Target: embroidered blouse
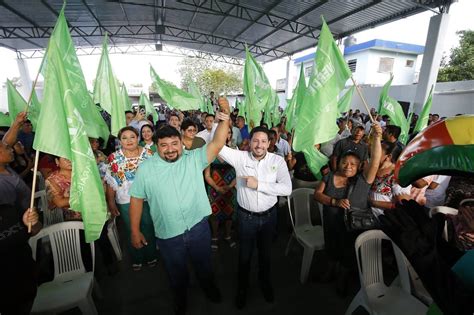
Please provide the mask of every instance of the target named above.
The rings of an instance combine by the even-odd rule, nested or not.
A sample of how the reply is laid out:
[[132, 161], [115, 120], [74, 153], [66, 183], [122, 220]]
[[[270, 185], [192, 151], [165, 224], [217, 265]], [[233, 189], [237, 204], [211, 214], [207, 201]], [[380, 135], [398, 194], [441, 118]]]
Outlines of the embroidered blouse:
[[109, 163], [106, 170], [105, 179], [107, 183], [116, 193], [116, 202], [119, 204], [126, 204], [130, 202], [129, 190], [134, 179], [139, 165], [154, 154], [151, 149], [144, 148], [138, 157], [127, 158], [121, 149], [109, 155], [108, 160]]

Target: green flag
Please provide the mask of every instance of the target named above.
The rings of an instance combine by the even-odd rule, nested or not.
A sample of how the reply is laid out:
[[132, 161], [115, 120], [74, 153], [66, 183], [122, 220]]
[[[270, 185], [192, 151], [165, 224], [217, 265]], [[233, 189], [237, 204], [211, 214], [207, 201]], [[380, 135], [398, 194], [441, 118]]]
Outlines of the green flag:
[[327, 162], [327, 158], [318, 151], [314, 149], [314, 145], [326, 142], [334, 138], [338, 131], [336, 120], [339, 116], [338, 110], [337, 99], [340, 92], [344, 87], [346, 82], [351, 75], [351, 72], [334, 40], [330, 31], [324, 19], [319, 39], [313, 72], [310, 78], [304, 99], [298, 111], [297, 120], [293, 145], [295, 151], [300, 151], [304, 152], [306, 160], [312, 172], [316, 175], [320, 172], [320, 168]]
[[[72, 40], [64, 14], [64, 4], [50, 38], [50, 42], [55, 42], [56, 47], [61, 50], [64, 65], [69, 77], [70, 83], [72, 87], [72, 96], [74, 103], [82, 118], [86, 127], [86, 131], [89, 137], [97, 138], [101, 137], [106, 143], [110, 134], [106, 123], [98, 111], [94, 109], [94, 104], [87, 87], [81, 67], [75, 51], [74, 45]], [[42, 73], [46, 74], [48, 63], [45, 58], [42, 64]]]
[[156, 123], [158, 120], [158, 115], [156, 110], [151, 102], [147, 96], [142, 92], [139, 99], [139, 105], [143, 105], [145, 106], [146, 114], [149, 115], [151, 114], [153, 119], [153, 123]]
[[264, 122], [269, 126], [267, 127], [272, 128], [273, 124], [273, 116], [275, 109], [275, 108], [279, 102], [279, 100], [276, 91], [272, 90], [271, 93], [271, 98], [269, 98], [265, 107], [264, 112]]
[[162, 99], [163, 99], [174, 108], [182, 111], [191, 110], [198, 110], [200, 107], [200, 99], [178, 88], [171, 83], [165, 81], [160, 78], [150, 64], [150, 74], [152, 79], [157, 87], [158, 93]]
[[103, 43], [101, 56], [94, 86], [94, 103], [99, 103], [101, 107], [111, 115], [111, 134], [116, 137], [121, 128], [126, 127], [125, 113], [122, 96], [120, 92], [120, 88], [114, 75], [108, 55], [107, 35], [106, 35]]
[[35, 90], [33, 90], [32, 93], [31, 101], [28, 108], [28, 119], [32, 122], [33, 130], [34, 131], [36, 131], [37, 121], [38, 121], [41, 105], [38, 98]]
[[421, 114], [420, 114], [413, 132], [419, 132], [423, 130], [428, 124], [429, 116], [429, 114], [431, 110], [432, 102], [432, 98], [433, 86], [432, 86], [428, 97], [423, 107]]
[[[352, 100], [352, 98], [355, 88], [354, 84], [347, 92], [339, 99], [338, 104], [338, 110], [339, 114], [349, 111]], [[340, 114], [339, 117], [341, 116]]]
[[13, 123], [20, 112], [28, 110], [27, 109], [27, 103], [18, 91], [10, 80], [7, 80], [7, 89], [8, 105], [8, 109], [10, 118], [10, 122]]
[[246, 97], [246, 102], [247, 122], [250, 129], [260, 124], [261, 116], [268, 102], [272, 97], [272, 90], [267, 77], [262, 68], [252, 56], [247, 47], [246, 48], [246, 59], [244, 68], [243, 83], [243, 90]]
[[200, 100], [199, 105], [199, 110], [202, 112], [207, 112], [207, 104], [206, 99], [200, 92], [194, 81], [190, 81], [189, 86], [189, 93], [196, 98]]
[[126, 87], [124, 83], [122, 83], [121, 89], [121, 93], [122, 103], [125, 111], [132, 111], [132, 103], [129, 97]]
[[0, 112], [0, 127], [10, 127], [11, 125], [11, 121], [9, 115], [4, 113]]
[[[38, 121], [37, 129], [33, 145], [34, 149], [69, 159], [72, 163], [72, 173], [69, 202], [70, 208], [81, 213], [85, 229], [85, 236], [86, 242], [92, 242], [99, 238], [106, 219], [107, 210], [104, 191], [94, 155], [90, 146], [85, 123], [75, 103], [74, 85], [71, 81], [75, 79], [68, 71], [64, 61], [67, 57], [68, 51], [60, 51], [54, 40], [50, 40], [46, 56], [47, 66], [45, 73], [45, 84], [43, 104]], [[50, 129], [53, 125], [54, 130]]]
[[286, 125], [286, 129], [290, 131], [296, 126], [296, 121], [299, 109], [303, 102], [304, 97], [306, 90], [306, 85], [304, 73], [303, 63], [300, 68], [300, 73], [298, 81], [292, 96], [286, 108], [284, 114], [287, 118]]
[[245, 118], [246, 117], [245, 106], [246, 106], [245, 103], [245, 99], [244, 99], [240, 101], [239, 101], [237, 105], [237, 107], [239, 110], [239, 116], [241, 116]]
[[275, 126], [279, 124], [281, 120], [281, 113], [279, 105], [279, 100], [278, 98], [278, 102], [274, 109], [273, 115], [272, 118], [273, 126]]
[[207, 109], [207, 113], [210, 114], [215, 115], [214, 109], [212, 103], [210, 99], [208, 98], [206, 103], [207, 107], [206, 105]]
[[379, 101], [379, 115], [388, 115], [390, 118], [390, 124], [398, 126], [401, 128], [401, 133], [398, 140], [404, 144], [405, 144], [408, 139], [408, 133], [409, 125], [406, 118], [402, 108], [400, 104], [394, 99], [387, 94], [394, 76], [392, 76], [389, 80], [384, 86], [381, 93]]

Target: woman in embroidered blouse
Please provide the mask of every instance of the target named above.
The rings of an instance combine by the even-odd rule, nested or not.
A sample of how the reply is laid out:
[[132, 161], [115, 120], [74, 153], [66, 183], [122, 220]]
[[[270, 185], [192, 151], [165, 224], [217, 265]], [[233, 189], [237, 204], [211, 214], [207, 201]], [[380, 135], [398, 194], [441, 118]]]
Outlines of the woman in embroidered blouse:
[[[112, 214], [117, 216], [121, 215], [126, 226], [128, 238], [130, 237], [130, 223], [129, 212], [130, 200], [129, 191], [140, 163], [152, 156], [153, 152], [149, 149], [138, 146], [138, 132], [132, 127], [124, 127], [119, 131], [118, 136], [122, 147], [108, 157], [108, 166], [105, 177], [107, 184], [107, 203]], [[140, 270], [144, 261], [150, 266], [156, 265], [157, 259], [157, 254], [155, 246], [155, 238], [153, 224], [148, 205], [145, 201], [140, 225], [143, 233], [149, 244], [140, 249], [136, 249], [132, 246], [129, 238], [128, 245], [132, 260], [132, 266], [135, 271]]]
[[410, 194], [411, 186], [403, 188], [394, 181], [394, 174], [395, 162], [398, 156], [393, 156], [392, 153], [395, 148], [394, 144], [387, 142], [382, 142], [381, 146], [382, 148], [382, 154], [380, 164], [374, 181], [369, 192], [369, 201], [373, 213], [377, 216], [384, 213], [385, 210], [389, 210], [394, 208], [396, 203], [404, 199], [411, 199]]
[[82, 220], [81, 213], [70, 209], [69, 201], [72, 169], [72, 164], [70, 160], [60, 157], [56, 157], [55, 160], [56, 164], [59, 168], [59, 170], [55, 171], [49, 175], [45, 182], [49, 205], [49, 209], [52, 210], [60, 208], [63, 211], [64, 221], [78, 220]]
[[140, 131], [141, 139], [142, 139], [139, 144], [143, 147], [147, 149], [150, 149], [153, 153], [157, 152], [157, 149], [155, 143], [153, 142], [153, 138], [154, 130], [152, 126], [147, 124], [143, 125]]

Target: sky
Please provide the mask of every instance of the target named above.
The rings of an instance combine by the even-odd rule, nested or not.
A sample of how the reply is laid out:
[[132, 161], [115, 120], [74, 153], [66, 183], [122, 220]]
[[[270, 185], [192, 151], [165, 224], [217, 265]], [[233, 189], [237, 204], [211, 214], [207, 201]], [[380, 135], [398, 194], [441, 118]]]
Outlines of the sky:
[[[116, 77], [127, 85], [141, 83], [146, 90], [151, 83], [149, 73], [149, 63], [153, 66], [161, 78], [171, 81], [179, 86], [180, 82], [180, 76], [178, 70], [178, 64], [182, 57], [165, 53], [161, 55], [154, 54], [136, 55], [128, 55], [110, 54], [110, 58]], [[359, 43], [375, 39], [389, 40], [421, 45], [425, 44], [430, 18], [435, 14], [427, 10], [426, 12], [361, 32], [353, 34]], [[474, 20], [471, 15], [474, 10], [474, 0], [460, 0], [450, 6], [450, 19], [442, 50], [449, 55], [449, 50], [457, 45], [459, 41], [456, 31], [468, 29], [474, 30]], [[4, 83], [7, 78], [19, 76], [16, 58], [16, 53], [0, 47], [0, 82]], [[88, 86], [92, 90], [92, 81], [95, 77], [99, 61], [100, 55], [84, 56], [79, 57]], [[286, 60], [280, 60], [263, 65], [272, 87], [275, 87], [276, 80], [286, 77]], [[28, 59], [27, 64], [31, 79], [35, 78], [42, 59]], [[0, 95], [0, 110], [4, 111], [6, 107], [6, 95]], [[306, 54], [314, 52], [314, 48], [293, 55], [293, 59]], [[5, 94], [0, 88], [0, 94]]]

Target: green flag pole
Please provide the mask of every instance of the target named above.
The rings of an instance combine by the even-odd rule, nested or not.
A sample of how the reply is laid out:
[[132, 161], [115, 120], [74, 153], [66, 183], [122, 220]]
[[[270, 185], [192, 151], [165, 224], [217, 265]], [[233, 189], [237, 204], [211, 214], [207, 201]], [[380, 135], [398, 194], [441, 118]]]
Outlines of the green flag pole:
[[350, 77], [354, 85], [355, 86], [358, 93], [366, 109], [370, 119], [372, 123], [375, 123], [375, 121], [370, 112], [369, 106], [368, 105], [360, 89], [352, 75]]

